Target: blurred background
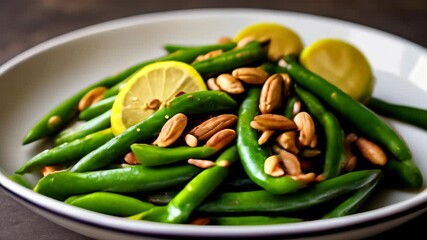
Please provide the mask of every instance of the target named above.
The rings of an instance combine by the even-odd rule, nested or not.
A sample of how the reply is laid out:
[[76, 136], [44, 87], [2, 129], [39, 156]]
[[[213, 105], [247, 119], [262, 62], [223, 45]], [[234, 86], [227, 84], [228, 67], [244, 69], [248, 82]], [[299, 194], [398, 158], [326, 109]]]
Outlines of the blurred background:
[[[175, 0], [169, 1], [163, 0], [147, 1], [135, 0], [0, 0], [0, 65], [20, 53], [46, 40], [77, 29], [101, 22], [134, 15], [184, 9], [211, 8], [257, 8], [290, 11], [324, 16], [352, 22], [364, 25], [391, 33], [406, 39], [427, 48], [427, 0], [279, 0], [214, 0]], [[87, 238], [63, 228], [31, 212], [5, 194], [0, 190], [0, 239], [5, 240], [13, 239], [17, 240], [24, 239], [43, 240], [66, 239], [82, 240]], [[426, 214], [383, 234], [374, 237], [371, 239], [386, 239], [391, 237], [408, 236], [413, 236], [422, 231], [422, 227], [427, 220], [427, 214]]]

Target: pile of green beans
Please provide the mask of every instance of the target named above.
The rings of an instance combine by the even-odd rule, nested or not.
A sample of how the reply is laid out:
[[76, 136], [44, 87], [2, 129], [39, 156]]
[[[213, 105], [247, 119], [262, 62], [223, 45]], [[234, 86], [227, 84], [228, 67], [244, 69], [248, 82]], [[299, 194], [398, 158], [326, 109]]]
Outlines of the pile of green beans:
[[[427, 111], [407, 106], [392, 104], [373, 97], [365, 106], [350, 97], [332, 84], [306, 69], [298, 62], [298, 56], [285, 56], [286, 68], [267, 61], [265, 45], [254, 41], [239, 49], [234, 42], [201, 46], [165, 45], [167, 55], [137, 64], [114, 76], [108, 77], [78, 92], [58, 105], [35, 124], [24, 137], [23, 145], [49, 137], [54, 146], [35, 155], [20, 167], [10, 179], [21, 183], [36, 192], [74, 206], [105, 214], [137, 220], [146, 220], [167, 223], [196, 223], [200, 221], [213, 225], [258, 225], [300, 222], [315, 219], [335, 218], [355, 213], [380, 187], [395, 187], [419, 191], [423, 186], [423, 176], [413, 161], [411, 153], [403, 138], [380, 118], [379, 114], [397, 119], [426, 129], [425, 122], [414, 119], [427, 119]], [[110, 128], [111, 108], [118, 92], [132, 74], [150, 63], [167, 60], [175, 60], [191, 64], [205, 80], [240, 67], [260, 67], [270, 74], [279, 73], [289, 74], [292, 80], [292, 95], [286, 98], [279, 111], [284, 116], [292, 120], [294, 103], [301, 102], [303, 109], [313, 116], [319, 132], [320, 151], [314, 171], [323, 179], [309, 182], [299, 180], [290, 176], [273, 177], [264, 172], [264, 161], [273, 154], [271, 144], [262, 145], [258, 143], [260, 132], [251, 127], [251, 122], [260, 112], [258, 107], [261, 91], [261, 86], [245, 85], [245, 93], [234, 95], [218, 90], [210, 90], [183, 94], [171, 101], [168, 107], [159, 109], [153, 115], [129, 128], [115, 137]], [[151, 144], [169, 118], [180, 112], [195, 119], [225, 113], [237, 114], [236, 139], [223, 150], [205, 146], [190, 147], [184, 146], [159, 147]], [[389, 162], [384, 166], [364, 165], [351, 171], [345, 169], [347, 158], [345, 134], [353, 131], [372, 140], [386, 152]], [[77, 109], [78, 102], [89, 90], [101, 86], [108, 88], [102, 99], [79, 113]], [[47, 166], [61, 166], [61, 170], [45, 175], [33, 186], [24, 181], [23, 174], [36, 173]], [[205, 169], [185, 163], [189, 158], [211, 160], [212, 166]], [[222, 54], [205, 60], [193, 62], [197, 56], [219, 49], [223, 50]], [[123, 157], [132, 151], [140, 163], [135, 165], [124, 164]], [[73, 121], [81, 121], [80, 125], [74, 127], [69, 124]], [[52, 123], [52, 116], [59, 120]]]

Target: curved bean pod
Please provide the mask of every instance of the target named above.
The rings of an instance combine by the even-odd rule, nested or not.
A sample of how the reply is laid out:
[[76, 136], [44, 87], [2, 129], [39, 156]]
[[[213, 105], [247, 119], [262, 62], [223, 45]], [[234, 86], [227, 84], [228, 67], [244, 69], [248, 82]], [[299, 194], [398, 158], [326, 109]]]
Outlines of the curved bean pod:
[[[171, 44], [167, 44], [162, 47], [169, 53], [173, 53], [180, 50], [185, 50], [195, 48], [199, 48], [203, 46], [195, 46], [183, 45]], [[214, 50], [221, 49], [225, 51], [231, 50], [232, 49], [236, 47], [237, 43], [233, 42], [230, 42], [226, 43], [210, 45], [213, 49]]]
[[373, 193], [379, 184], [383, 177], [379, 177], [362, 187], [354, 191], [351, 196], [346, 199], [341, 203], [330, 211], [321, 217], [322, 219], [339, 217], [349, 215], [355, 213], [365, 202]]
[[77, 139], [82, 138], [88, 135], [104, 129], [109, 128], [111, 124], [110, 120], [111, 110], [110, 110], [88, 121], [84, 122], [77, 126], [72, 128], [65, 129], [58, 134], [54, 139], [54, 144], [57, 146]]
[[132, 197], [120, 194], [108, 192], [96, 192], [88, 194], [82, 195], [78, 195], [67, 198], [64, 202], [71, 205], [89, 210], [100, 213], [116, 216], [123, 217], [127, 217], [149, 209], [155, 207], [155, 205], [140, 200]]
[[322, 125], [324, 130], [326, 143], [325, 144], [325, 155], [324, 164], [323, 175], [326, 179], [335, 177], [340, 175], [346, 161], [346, 154], [344, 150], [344, 138], [345, 140], [344, 132], [338, 120], [333, 113], [325, 109], [321, 102], [311, 93], [298, 86], [295, 86], [295, 91], [298, 96], [306, 106], [308, 110], [318, 121]]
[[114, 137], [114, 136], [110, 128], [109, 128], [88, 135], [82, 138], [75, 140], [71, 142], [62, 144], [56, 147], [41, 152], [33, 157], [18, 169], [15, 173], [21, 174], [28, 173], [45, 166], [60, 164], [79, 160], [79, 159], [87, 154], [105, 143]]
[[427, 109], [423, 109], [415, 107], [392, 103], [373, 97], [367, 102], [367, 107], [379, 114], [383, 116], [388, 117], [407, 123], [417, 126], [427, 131]]
[[158, 190], [174, 186], [182, 185], [191, 179], [200, 172], [200, 169], [189, 164], [163, 167], [151, 168], [139, 165], [123, 168], [94, 171], [82, 173], [76, 173], [67, 171], [52, 173], [40, 179], [32, 191], [34, 191], [52, 198], [63, 201], [70, 196], [95, 192], [102, 191], [121, 193], [129, 193]]
[[328, 201], [344, 194], [360, 188], [382, 176], [382, 170], [362, 170], [344, 174], [324, 181], [305, 188], [297, 192], [279, 195], [270, 193], [264, 190], [241, 192], [235, 192], [223, 193], [213, 197], [204, 202], [198, 209], [199, 212], [206, 213], [244, 213], [265, 212], [284, 213], [307, 209]]
[[253, 64], [266, 59], [266, 53], [262, 47], [259, 42], [252, 42], [244, 47], [232, 50], [211, 58], [193, 63], [192, 65], [204, 78], [211, 76], [230, 71], [236, 68], [244, 66], [249, 64]]
[[228, 173], [228, 166], [222, 166], [220, 162], [227, 161], [229, 165], [239, 160], [239, 156], [236, 147], [232, 146], [224, 151], [216, 160], [216, 165], [204, 170], [195, 177], [165, 206], [153, 208], [149, 210], [130, 217], [132, 219], [140, 219], [160, 222], [175, 223], [183, 223], [187, 221], [189, 217], [198, 206], [223, 182]]
[[202, 159], [207, 158], [211, 156], [217, 152], [217, 149], [210, 147], [205, 146], [193, 147], [184, 146], [176, 147], [161, 147], [149, 144], [132, 144], [131, 147], [132, 152], [134, 153], [138, 161], [141, 164], [145, 166], [155, 166], [168, 164], [189, 159], [190, 158], [198, 158]]
[[305, 183], [297, 181], [288, 176], [278, 177], [274, 177], [267, 175], [264, 171], [264, 161], [271, 155], [265, 147], [258, 144], [258, 140], [257, 131], [250, 126], [250, 123], [259, 112], [258, 106], [261, 88], [250, 88], [246, 98], [241, 105], [239, 111], [239, 116], [237, 124], [237, 146], [243, 167], [251, 180], [263, 188], [268, 192], [275, 194], [282, 194], [296, 191], [306, 185]]

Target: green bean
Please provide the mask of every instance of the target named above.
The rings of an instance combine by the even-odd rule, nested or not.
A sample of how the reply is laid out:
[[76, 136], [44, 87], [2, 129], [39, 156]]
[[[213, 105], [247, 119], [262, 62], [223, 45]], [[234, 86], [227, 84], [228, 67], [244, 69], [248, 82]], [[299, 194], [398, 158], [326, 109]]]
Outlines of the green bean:
[[239, 225], [261, 225], [278, 224], [289, 223], [302, 222], [303, 220], [304, 219], [290, 217], [270, 216], [231, 216], [229, 217], [209, 217], [210, 222], [209, 225], [228, 225], [232, 226]]
[[252, 42], [244, 47], [236, 49], [229, 51], [217, 56], [193, 63], [192, 65], [204, 78], [223, 73], [231, 71], [236, 68], [251, 64], [254, 64], [261, 61], [266, 59], [266, 54], [260, 43], [256, 42]]
[[258, 143], [257, 131], [250, 126], [250, 123], [259, 112], [258, 106], [260, 94], [260, 88], [250, 88], [248, 91], [247, 96], [241, 105], [239, 111], [239, 116], [237, 126], [237, 143], [239, 154], [241, 158], [242, 164], [247, 174], [251, 180], [267, 191], [276, 194], [281, 194], [290, 192], [294, 192], [306, 185], [305, 183], [295, 180], [288, 176], [278, 177], [273, 177], [264, 173], [264, 162], [270, 155], [269, 151], [264, 146], [260, 146]]
[[[287, 63], [286, 67], [289, 73], [293, 78], [296, 83], [307, 88], [324, 101], [342, 116], [346, 118], [351, 123], [365, 136], [386, 149], [400, 161], [413, 161], [411, 152], [406, 143], [399, 134], [395, 131], [376, 114], [361, 103], [356, 101], [337, 87], [301, 66], [293, 56], [287, 56], [285, 59]], [[398, 176], [402, 176], [401, 181], [409, 181], [406, 185], [416, 189], [422, 187], [422, 176], [417, 168], [411, 167], [401, 171], [412, 171], [411, 177], [405, 177], [402, 173]], [[401, 165], [405, 167], [413, 166], [414, 163]], [[415, 181], [409, 178], [415, 178], [419, 180]], [[420, 185], [411, 185], [415, 183]]]
[[[163, 58], [162, 57], [162, 61], [172, 60], [179, 61], [191, 64], [199, 55], [205, 54], [211, 51], [221, 49], [226, 50], [230, 49], [230, 47], [234, 44], [212, 44], [214, 45], [209, 45], [179, 50], [174, 52]], [[124, 79], [124, 81], [122, 81], [117, 84], [106, 91], [104, 95], [106, 97], [110, 97], [116, 95], [124, 85], [128, 79]], [[201, 66], [202, 70], [205, 66]]]
[[88, 194], [82, 195], [78, 195], [67, 198], [64, 202], [70, 205], [76, 206], [85, 209], [100, 213], [116, 216], [123, 217], [127, 217], [149, 209], [154, 207], [155, 205], [140, 200], [132, 197], [120, 194], [108, 192], [95, 192]]
[[7, 177], [14, 182], [20, 184], [20, 185], [32, 190], [33, 186], [23, 175], [19, 174], [12, 174]]
[[87, 121], [92, 119], [111, 109], [116, 98], [116, 96], [113, 96], [106, 98], [99, 101], [93, 104], [79, 113], [79, 118], [81, 120]]
[[[182, 223], [186, 222], [192, 213], [223, 181], [228, 173], [228, 165], [239, 160], [239, 156], [236, 147], [232, 146], [223, 152], [216, 160], [216, 165], [204, 170], [195, 177], [165, 206], [152, 208], [149, 210], [130, 217], [132, 219], [140, 219], [160, 222], [175, 223]], [[225, 165], [221, 165], [225, 161], [229, 163]]]
[[[139, 63], [124, 70], [115, 75], [103, 79], [87, 87], [71, 96], [59, 104], [44, 116], [33, 126], [31, 128], [24, 137], [23, 144], [27, 144], [48, 136], [52, 135], [59, 131], [69, 124], [72, 119], [78, 114], [78, 104], [83, 96], [88, 92], [96, 87], [103, 86], [109, 88], [104, 94], [104, 98], [116, 95], [126, 79], [138, 70], [147, 65], [158, 61], [175, 60], [190, 63], [199, 55], [218, 49], [218, 44], [213, 45], [208, 45], [175, 52], [171, 54], [155, 59], [149, 60]], [[227, 50], [229, 45], [225, 45]]]
[[327, 213], [321, 217], [322, 219], [339, 217], [349, 215], [355, 213], [366, 201], [374, 192], [379, 183], [383, 179], [379, 177], [362, 187], [356, 190], [346, 199]]
[[332, 178], [338, 176], [341, 172], [346, 162], [346, 154], [344, 148], [344, 138], [345, 140], [344, 132], [338, 120], [333, 113], [327, 110], [319, 100], [310, 92], [300, 87], [295, 86], [295, 91], [298, 96], [302, 101], [308, 109], [308, 110], [322, 126], [324, 130], [325, 136], [325, 146], [324, 167], [322, 175], [326, 178], [324, 179]]
[[382, 176], [382, 171], [377, 169], [375, 170], [362, 170], [348, 173], [312, 185], [293, 193], [279, 195], [270, 193], [263, 190], [240, 192], [231, 192], [213, 196], [205, 201], [197, 210], [201, 213], [252, 213], [256, 212], [271, 213], [287, 213], [301, 210], [308, 209], [336, 198], [344, 194], [360, 188]]
[[178, 194], [179, 190], [175, 189], [171, 189], [173, 190], [166, 190], [158, 192], [150, 193], [145, 194], [140, 198], [147, 202], [157, 205], [163, 206], [166, 205]]
[[383, 116], [398, 120], [421, 128], [427, 131], [427, 109], [423, 109], [415, 107], [399, 104], [389, 102], [373, 97], [367, 102], [367, 107], [379, 114]]
[[[173, 53], [180, 50], [185, 50], [201, 47], [199, 46], [179, 45], [175, 44], [167, 44], [162, 47], [169, 53]], [[215, 50], [220, 49], [224, 51], [228, 51], [236, 47], [237, 44], [234, 42], [229, 42], [227, 43], [223, 43], [214, 45], [210, 45], [215, 49], [212, 50]]]
[[107, 128], [110, 128], [111, 124], [110, 120], [111, 110], [110, 110], [88, 121], [83, 122], [75, 127], [65, 129], [58, 134], [54, 139], [54, 144], [57, 146], [77, 139], [82, 138], [88, 135]]
[[[226, 192], [241, 191], [245, 191], [260, 190], [261, 188], [250, 180], [249, 178], [245, 177], [238, 177], [234, 178], [235, 171], [232, 169], [229, 170], [233, 172], [233, 175], [228, 175], [228, 177], [233, 177], [230, 179], [225, 179], [221, 186], [221, 188], [216, 190], [215, 194]], [[152, 203], [156, 205], [166, 205], [180, 192], [175, 189], [167, 190], [157, 192], [149, 193], [141, 197], [145, 201]]]
[[190, 158], [202, 158], [202, 159], [210, 157], [218, 151], [218, 149], [206, 146], [192, 147], [187, 146], [171, 147], [161, 147], [149, 144], [132, 144], [131, 147], [132, 152], [134, 153], [139, 163], [145, 166], [155, 166], [168, 164], [189, 159]]
[[121, 134], [117, 136], [79, 160], [70, 170], [73, 172], [84, 172], [99, 169], [109, 164], [116, 159], [130, 151], [130, 146], [134, 143], [146, 140], [158, 134], [168, 118], [178, 113], [189, 114], [197, 114], [215, 112], [235, 108], [237, 104], [228, 94], [220, 91], [202, 91], [184, 94], [171, 101], [169, 107], [160, 109], [148, 118], [129, 128]]
[[200, 172], [200, 169], [188, 164], [183, 165], [178, 165], [152, 168], [139, 165], [123, 168], [104, 170], [93, 171], [82, 173], [78, 173], [66, 171], [52, 173], [40, 179], [34, 188], [33, 191], [55, 199], [63, 201], [71, 196], [101, 191], [120, 193], [131, 193], [152, 191], [182, 185], [187, 182]]
[[420, 189], [423, 185], [423, 178], [419, 168], [411, 161], [400, 161], [392, 157], [387, 159], [388, 161], [385, 167], [385, 175], [386, 183], [391, 186], [406, 189]]
[[109, 128], [88, 135], [82, 138], [74, 140], [68, 143], [64, 143], [58, 146], [41, 152], [33, 157], [19, 168], [15, 173], [21, 174], [28, 173], [41, 168], [41, 167], [46, 166], [67, 163], [79, 160], [79, 159], [108, 141], [114, 137], [114, 136], [110, 128]]

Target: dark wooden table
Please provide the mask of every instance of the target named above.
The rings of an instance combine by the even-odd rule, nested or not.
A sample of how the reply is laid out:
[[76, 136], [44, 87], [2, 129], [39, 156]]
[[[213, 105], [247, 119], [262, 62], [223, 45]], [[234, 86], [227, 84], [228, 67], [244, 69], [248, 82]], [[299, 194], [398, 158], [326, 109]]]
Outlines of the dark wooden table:
[[[163, 0], [149, 1], [127, 0], [0, 0], [0, 64], [31, 47], [48, 39], [79, 28], [109, 20], [139, 14], [172, 10], [199, 8], [227, 8], [236, 7], [273, 9], [300, 12], [330, 17], [353, 22], [376, 28], [405, 38], [427, 48], [427, 1], [423, 0], [296, 0], [263, 0], [259, 1], [245, 0], [218, 0], [214, 1], [202, 0], [198, 1], [190, 0], [179, 0], [167, 1]], [[81, 240], [88, 238], [63, 228], [35, 214], [10, 198], [2, 191], [0, 191], [0, 240], [18, 240], [23, 239], [42, 240], [70, 239]], [[374, 237], [371, 239], [384, 239], [402, 236], [412, 236], [425, 233], [423, 227], [427, 221], [427, 213], [394, 229]]]

